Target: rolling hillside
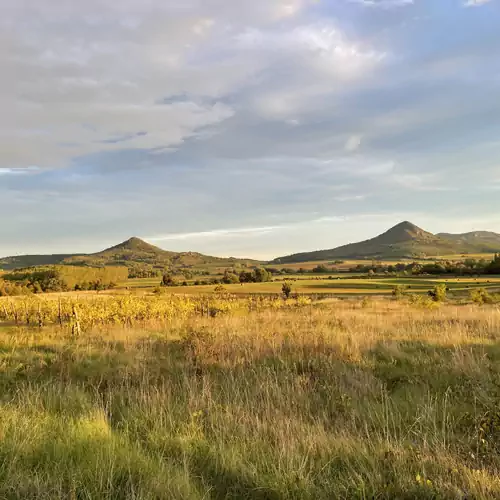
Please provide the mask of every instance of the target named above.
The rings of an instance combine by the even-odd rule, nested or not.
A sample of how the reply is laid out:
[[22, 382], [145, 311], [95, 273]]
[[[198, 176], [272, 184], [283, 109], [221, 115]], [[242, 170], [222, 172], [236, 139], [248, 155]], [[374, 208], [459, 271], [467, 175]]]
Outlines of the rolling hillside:
[[[486, 248], [484, 238], [464, 237], [466, 235], [449, 235], [445, 237], [441, 235], [435, 235], [424, 230], [405, 220], [377, 237], [357, 243], [353, 243], [332, 249], [301, 253], [278, 258], [272, 262], [277, 263], [291, 263], [337, 259], [381, 259], [404, 258], [423, 258], [431, 256], [466, 253], [475, 253], [500, 251], [500, 236], [497, 244], [492, 237], [488, 240], [492, 243]], [[491, 235], [496, 233], [482, 233]]]
[[477, 231], [460, 234], [439, 233], [435, 236], [463, 245], [471, 245], [477, 248], [479, 252], [495, 252], [500, 250], [500, 234], [494, 232], [484, 231]]
[[56, 254], [52, 255], [27, 255], [15, 256], [0, 258], [0, 269], [9, 270], [36, 266], [57, 265], [62, 263], [65, 259], [76, 256], [70, 254]]
[[152, 245], [138, 238], [133, 237], [117, 245], [93, 254], [43, 255], [8, 257], [0, 259], [0, 269], [9, 270], [34, 266], [62, 264], [63, 265], [100, 267], [105, 266], [125, 266], [129, 268], [139, 266], [151, 266], [158, 269], [169, 268], [182, 268], [189, 267], [198, 268], [231, 267], [236, 264], [245, 266], [258, 264], [258, 262], [250, 259], [223, 258], [208, 256], [193, 252], [171, 252]]

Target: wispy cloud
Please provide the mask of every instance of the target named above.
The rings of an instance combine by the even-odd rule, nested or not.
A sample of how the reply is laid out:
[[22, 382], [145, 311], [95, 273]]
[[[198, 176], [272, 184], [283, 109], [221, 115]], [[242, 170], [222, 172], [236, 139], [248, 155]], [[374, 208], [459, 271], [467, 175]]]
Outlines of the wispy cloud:
[[7, 175], [23, 175], [40, 171], [39, 167], [33, 166], [29, 166], [31, 167], [14, 168], [0, 167], [0, 176]]
[[456, 191], [456, 187], [450, 184], [449, 180], [445, 180], [441, 177], [432, 173], [428, 174], [415, 174], [403, 173], [401, 174], [393, 174], [389, 176], [388, 181], [398, 186], [408, 190], [417, 191], [437, 192]]
[[274, 226], [269, 226], [250, 228], [238, 228], [218, 229], [209, 231], [205, 231], [185, 233], [175, 233], [162, 235], [158, 235], [145, 238], [149, 241], [157, 242], [179, 240], [202, 239], [219, 238], [239, 236], [258, 235], [268, 234], [268, 233], [283, 229], [290, 226], [282, 225], [278, 225]]
[[368, 7], [388, 8], [401, 7], [409, 5], [414, 4], [414, 0], [351, 0], [351, 2], [361, 4]]
[[360, 135], [351, 135], [346, 142], [345, 146], [345, 150], [349, 152], [354, 152], [358, 150], [361, 145], [362, 141], [362, 136]]
[[478, 7], [488, 3], [493, 0], [468, 0], [463, 4], [467, 7]]
[[366, 199], [366, 197], [368, 196], [359, 194], [360, 195], [352, 195], [338, 196], [334, 198], [336, 201], [343, 202], [349, 202], [360, 201]]

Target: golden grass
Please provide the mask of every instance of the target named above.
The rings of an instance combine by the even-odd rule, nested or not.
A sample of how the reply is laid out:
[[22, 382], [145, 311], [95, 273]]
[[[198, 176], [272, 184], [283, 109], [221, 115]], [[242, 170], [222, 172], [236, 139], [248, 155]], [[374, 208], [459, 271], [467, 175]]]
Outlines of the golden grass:
[[500, 445], [500, 311], [494, 307], [459, 306], [450, 304], [427, 309], [387, 300], [334, 300], [304, 307], [205, 317], [189, 316], [142, 329], [113, 326], [72, 336], [56, 328], [32, 329], [0, 327], [0, 498], [183, 498], [313, 499], [430, 498], [500, 498]]

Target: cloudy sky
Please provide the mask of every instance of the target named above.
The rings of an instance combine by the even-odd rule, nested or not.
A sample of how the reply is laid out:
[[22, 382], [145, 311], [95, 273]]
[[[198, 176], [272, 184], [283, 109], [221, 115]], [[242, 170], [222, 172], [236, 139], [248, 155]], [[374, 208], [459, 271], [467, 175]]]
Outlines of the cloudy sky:
[[500, 230], [500, 0], [175, 0], [0, 0], [0, 254], [96, 251], [134, 235], [167, 249], [263, 258], [338, 245], [370, 237], [406, 218], [430, 231]]

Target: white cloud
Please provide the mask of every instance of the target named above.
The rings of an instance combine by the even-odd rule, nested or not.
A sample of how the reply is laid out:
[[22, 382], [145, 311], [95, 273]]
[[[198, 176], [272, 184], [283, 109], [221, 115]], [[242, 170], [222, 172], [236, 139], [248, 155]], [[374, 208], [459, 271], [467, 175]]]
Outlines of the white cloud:
[[361, 201], [365, 199], [366, 199], [366, 195], [347, 195], [343, 196], [338, 196], [334, 198], [337, 201], [342, 202], [357, 201]]
[[469, 7], [476, 7], [481, 6], [485, 4], [490, 2], [492, 0], [467, 0], [464, 4], [464, 6]]
[[32, 167], [16, 168], [8, 168], [0, 167], [0, 176], [7, 175], [20, 175], [32, 173], [39, 171], [39, 168], [35, 166], [30, 166]]
[[434, 174], [394, 173], [387, 180], [398, 186], [411, 191], [424, 191], [431, 192], [435, 191], [439, 192], [450, 191], [456, 191], [455, 187], [450, 185], [448, 181], [443, 180], [442, 176]]
[[[302, 114], [318, 96], [329, 96], [348, 83], [363, 77], [380, 62], [384, 54], [347, 36], [332, 22], [302, 23], [295, 19], [310, 2], [306, 0], [237, 0], [229, 4], [224, 0], [175, 0], [171, 2], [132, 0], [121, 2], [106, 0], [70, 3], [59, 0], [30, 0], [22, 3], [9, 3], [1, 20], [0, 66], [3, 77], [0, 82], [0, 166], [15, 168], [35, 164], [43, 168], [69, 166], [75, 158], [96, 153], [126, 150], [174, 150], [191, 138], [208, 134], [208, 130], [238, 114], [246, 105], [263, 117], [282, 120], [293, 126], [302, 124]], [[240, 93], [242, 101], [233, 103], [230, 98]]]
[[219, 229], [207, 231], [184, 233], [175, 233], [163, 235], [158, 235], [144, 238], [149, 241], [156, 242], [180, 240], [222, 238], [227, 237], [234, 237], [240, 235], [244, 236], [249, 235], [260, 235], [265, 234], [288, 227], [284, 225], [278, 225], [276, 226], [269, 226], [250, 228], [239, 228]]
[[[361, 4], [367, 7], [388, 8], [401, 7], [414, 4], [414, 0], [351, 0], [351, 2]], [[484, 1], [486, 0], [481, 0]]]
[[346, 142], [345, 146], [345, 150], [349, 152], [354, 152], [358, 150], [361, 145], [362, 141], [362, 136], [360, 135], [351, 135]]
[[257, 114], [266, 119], [283, 121], [298, 120], [305, 114], [310, 114], [315, 106], [324, 107], [323, 98], [333, 102], [341, 91], [368, 78], [386, 57], [386, 53], [358, 40], [348, 37], [335, 23], [324, 21], [320, 23], [300, 25], [290, 30], [273, 30], [253, 29], [247, 30], [237, 37], [238, 46], [243, 52], [243, 57], [259, 60], [262, 66], [259, 74], [267, 76], [266, 80], [258, 79], [250, 89], [250, 105]]

